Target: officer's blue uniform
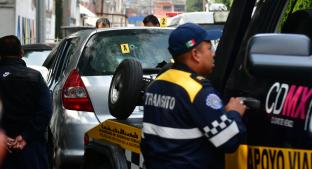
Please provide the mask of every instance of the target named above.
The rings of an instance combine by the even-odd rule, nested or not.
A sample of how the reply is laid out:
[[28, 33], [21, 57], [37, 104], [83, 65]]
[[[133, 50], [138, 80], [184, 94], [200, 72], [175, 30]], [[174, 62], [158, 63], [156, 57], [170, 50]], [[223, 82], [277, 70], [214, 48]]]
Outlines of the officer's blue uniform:
[[217, 93], [213, 88], [208, 80], [191, 71], [186, 65], [179, 65], [175, 64], [173, 67], [156, 78], [148, 87], [145, 94], [144, 107], [143, 131], [141, 148], [144, 156], [145, 164], [148, 169], [215, 169], [224, 168], [224, 152], [229, 152], [234, 151], [237, 147], [246, 130], [239, 113], [235, 111], [225, 112], [223, 104]]

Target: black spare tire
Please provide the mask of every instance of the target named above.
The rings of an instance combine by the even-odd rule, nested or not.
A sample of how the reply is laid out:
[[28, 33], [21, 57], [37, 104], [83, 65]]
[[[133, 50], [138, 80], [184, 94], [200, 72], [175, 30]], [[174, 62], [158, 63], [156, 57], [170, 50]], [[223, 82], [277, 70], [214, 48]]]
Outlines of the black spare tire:
[[119, 64], [114, 74], [110, 85], [108, 102], [109, 108], [111, 115], [118, 119], [127, 119], [131, 114], [139, 101], [140, 95], [140, 91], [142, 90], [143, 84], [142, 80], [143, 76], [143, 72], [141, 64], [139, 61], [128, 59], [126, 59]]

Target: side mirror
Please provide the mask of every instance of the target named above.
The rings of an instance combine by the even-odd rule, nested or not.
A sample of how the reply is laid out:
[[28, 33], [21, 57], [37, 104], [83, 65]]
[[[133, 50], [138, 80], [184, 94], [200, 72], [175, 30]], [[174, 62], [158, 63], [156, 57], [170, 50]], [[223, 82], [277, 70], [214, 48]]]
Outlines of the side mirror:
[[254, 36], [249, 40], [247, 48], [247, 59], [245, 65], [248, 72], [252, 75], [258, 77], [262, 77], [278, 79], [299, 79], [310, 78], [306, 76], [312, 73], [312, 60], [310, 39], [306, 35], [290, 34], [259, 34]]

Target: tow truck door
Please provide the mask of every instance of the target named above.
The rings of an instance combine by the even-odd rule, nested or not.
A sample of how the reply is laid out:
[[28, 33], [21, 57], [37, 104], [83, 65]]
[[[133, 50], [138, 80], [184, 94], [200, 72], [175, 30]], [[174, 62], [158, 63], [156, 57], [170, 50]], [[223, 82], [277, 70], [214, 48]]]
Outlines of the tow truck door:
[[[261, 103], [259, 109], [248, 109], [244, 119], [247, 125], [248, 132], [247, 137], [244, 143], [244, 151], [239, 150], [241, 154], [246, 152], [243, 162], [232, 168], [283, 168], [287, 169], [292, 168], [312, 168], [311, 158], [312, 148], [312, 139], [308, 130], [310, 119], [309, 113], [311, 106], [310, 89], [312, 88], [310, 74], [306, 74], [306, 77], [299, 79], [297, 77], [289, 78], [276, 77], [272, 78], [253, 76], [245, 66], [247, 61], [246, 54], [248, 47], [247, 45], [251, 36], [260, 33], [281, 33], [288, 17], [297, 10], [303, 10], [302, 7], [308, 8], [312, 9], [312, 1], [308, 0], [299, 1], [295, 0], [267, 0], [265, 1], [259, 1], [257, 8], [238, 46], [237, 53], [228, 51], [222, 47], [217, 51], [217, 58], [223, 53], [230, 61], [232, 68], [222, 69], [224, 74], [219, 77], [225, 79], [215, 81], [219, 90], [223, 93], [225, 100], [231, 97], [247, 97], [256, 99]], [[230, 33], [224, 35], [223, 39], [230, 38]], [[227, 47], [229, 42], [224, 41]], [[215, 67], [220, 67], [221, 63]]]

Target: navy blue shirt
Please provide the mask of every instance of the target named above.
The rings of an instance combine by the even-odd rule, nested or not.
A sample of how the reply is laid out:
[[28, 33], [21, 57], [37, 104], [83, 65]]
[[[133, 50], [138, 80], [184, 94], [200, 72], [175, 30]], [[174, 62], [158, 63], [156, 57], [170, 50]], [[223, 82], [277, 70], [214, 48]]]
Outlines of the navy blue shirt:
[[215, 90], [206, 78], [199, 76], [184, 65], [175, 65], [170, 69], [159, 76], [149, 85], [145, 92], [144, 105], [143, 131], [141, 148], [144, 158], [146, 167], [150, 169], [217, 169], [224, 168], [224, 153], [235, 151], [238, 146], [243, 135], [246, 131], [245, 127], [238, 112], [235, 111], [225, 112], [224, 105]]
[[14, 138], [21, 134], [28, 144], [29, 143], [34, 140], [41, 140], [45, 141], [45, 135], [52, 113], [52, 102], [49, 90], [43, 78], [39, 72], [30, 68], [26, 67], [26, 63], [22, 59], [8, 58], [0, 60], [0, 94], [2, 99], [3, 109], [3, 116], [1, 122], [1, 126], [9, 137]]

